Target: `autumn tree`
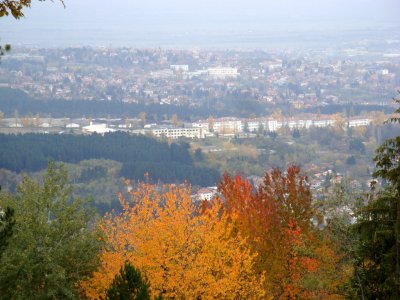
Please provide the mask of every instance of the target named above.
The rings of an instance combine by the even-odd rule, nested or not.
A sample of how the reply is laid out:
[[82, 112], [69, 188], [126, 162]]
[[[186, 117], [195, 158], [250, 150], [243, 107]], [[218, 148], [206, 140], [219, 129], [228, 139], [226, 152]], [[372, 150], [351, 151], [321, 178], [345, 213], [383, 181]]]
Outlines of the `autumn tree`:
[[279, 121], [281, 121], [283, 116], [282, 111], [281, 109], [276, 109], [272, 114], [272, 119]]
[[94, 215], [86, 207], [85, 202], [79, 199], [71, 199], [71, 191], [67, 183], [67, 174], [63, 166], [58, 167], [50, 163], [42, 185], [25, 176], [15, 195], [0, 193], [0, 207], [11, 207], [15, 212], [15, 225], [8, 245], [3, 253], [0, 268], [0, 294], [2, 299], [73, 299], [78, 296], [76, 284], [93, 270], [97, 264], [96, 252], [100, 249], [97, 230], [89, 229], [89, 222]]
[[[1, 0], [0, 3], [0, 17], [9, 16], [11, 12], [11, 14], [15, 19], [19, 19], [24, 16], [23, 10], [30, 7], [32, 1], [30, 0]], [[63, 4], [64, 6], [64, 2], [63, 0], [58, 0]], [[46, 1], [44, 0], [38, 0], [41, 1]]]
[[333, 121], [334, 119], [334, 123], [335, 129], [336, 129], [338, 133], [342, 133], [343, 131], [346, 127], [346, 121], [344, 117], [343, 117], [341, 113], [337, 113], [333, 115], [332, 114]]
[[264, 273], [253, 274], [253, 266], [256, 255], [251, 253], [246, 239], [235, 231], [232, 221], [233, 217], [223, 212], [221, 203], [217, 201], [204, 210], [202, 214], [197, 214], [191, 199], [189, 187], [164, 186], [161, 190], [155, 186], [139, 182], [131, 193], [132, 201], [128, 201], [120, 195], [122, 210], [121, 214], [108, 214], [102, 222], [101, 229], [105, 237], [105, 246], [100, 256], [101, 265], [91, 278], [81, 283], [81, 287], [88, 299], [100, 299], [103, 295], [122, 265], [127, 261], [138, 268], [150, 282], [152, 296], [161, 294], [167, 299], [263, 299]]
[[39, 127], [40, 127], [41, 122], [40, 115], [38, 114], [36, 114], [33, 120], [33, 122], [34, 126], [38, 128]]
[[132, 125], [131, 120], [129, 116], [126, 116], [125, 119], [125, 128], [131, 128]]
[[146, 113], [144, 112], [140, 112], [138, 116], [139, 120], [140, 118], [141, 125], [143, 128], [146, 124]]
[[174, 126], [178, 126], [179, 122], [179, 120], [177, 114], [173, 114], [172, 118], [171, 116], [171, 121]]
[[312, 199], [306, 177], [300, 176], [300, 168], [291, 165], [284, 174], [278, 169], [265, 173], [263, 184], [255, 190], [250, 183], [239, 175], [233, 178], [227, 174], [219, 185], [219, 189], [224, 198], [227, 211], [237, 216], [235, 224], [238, 230], [247, 237], [254, 252], [258, 253], [255, 265], [256, 272], [265, 272], [267, 279], [265, 289], [269, 295], [275, 298], [294, 299], [298, 297], [308, 299], [318, 296], [328, 298], [332, 296], [329, 277], [326, 281], [318, 283], [316, 279], [324, 269], [332, 271], [336, 267], [334, 263], [340, 259], [326, 245], [326, 241], [317, 235], [310, 221], [313, 214], [311, 205]]
[[210, 116], [207, 121], [208, 121], [208, 128], [209, 132], [214, 132], [214, 118], [211, 116]]
[[26, 127], [30, 127], [32, 124], [32, 117], [30, 113], [29, 113], [21, 119], [23, 120], [21, 121], [23, 126]]

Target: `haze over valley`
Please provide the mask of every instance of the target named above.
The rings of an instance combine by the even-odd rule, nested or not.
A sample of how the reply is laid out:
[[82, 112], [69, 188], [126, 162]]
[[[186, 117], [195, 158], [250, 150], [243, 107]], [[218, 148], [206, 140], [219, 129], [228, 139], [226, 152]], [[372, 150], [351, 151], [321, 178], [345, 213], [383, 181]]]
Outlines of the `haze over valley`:
[[14, 1], [0, 0], [0, 299], [294, 299], [400, 299], [400, 25], [398, 0], [247, 0], [195, 0], [147, 1], [117, 0]]

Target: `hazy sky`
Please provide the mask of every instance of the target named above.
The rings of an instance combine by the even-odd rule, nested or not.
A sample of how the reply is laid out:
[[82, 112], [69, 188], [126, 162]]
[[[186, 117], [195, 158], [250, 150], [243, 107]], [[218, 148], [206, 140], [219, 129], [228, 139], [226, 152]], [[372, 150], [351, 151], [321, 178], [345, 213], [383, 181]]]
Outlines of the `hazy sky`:
[[56, 1], [40, 2], [33, 0], [32, 8], [25, 10], [26, 17], [20, 21], [9, 17], [0, 18], [0, 36], [2, 42], [21, 43], [48, 43], [52, 44], [78, 43], [89, 44], [98, 40], [114, 42], [126, 39], [130, 43], [134, 43], [135, 39], [144, 43], [149, 42], [162, 44], [170, 36], [183, 34], [190, 35], [194, 39], [197, 35], [218, 33], [233, 36], [238, 33], [249, 32], [277, 32], [282, 33], [296, 31], [348, 29], [373, 28], [389, 26], [400, 26], [400, 0], [200, 0], [148, 0], [144, 1], [130, 0], [65, 0], [66, 8]]

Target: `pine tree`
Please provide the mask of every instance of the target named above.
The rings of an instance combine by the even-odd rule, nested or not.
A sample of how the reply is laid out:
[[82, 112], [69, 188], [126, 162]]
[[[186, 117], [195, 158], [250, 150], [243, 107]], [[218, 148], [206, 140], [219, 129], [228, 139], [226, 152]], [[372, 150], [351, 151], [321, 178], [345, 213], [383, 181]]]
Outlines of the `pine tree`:
[[124, 266], [120, 270], [119, 274], [116, 275], [110, 287], [106, 293], [106, 299], [111, 300], [150, 300], [149, 284], [146, 279], [142, 278], [141, 273], [137, 270], [127, 261]]
[[14, 216], [14, 211], [12, 208], [8, 207], [4, 210], [0, 208], [0, 259], [1, 259], [2, 254], [5, 250], [7, 248], [8, 242], [13, 232], [13, 227], [15, 223]]

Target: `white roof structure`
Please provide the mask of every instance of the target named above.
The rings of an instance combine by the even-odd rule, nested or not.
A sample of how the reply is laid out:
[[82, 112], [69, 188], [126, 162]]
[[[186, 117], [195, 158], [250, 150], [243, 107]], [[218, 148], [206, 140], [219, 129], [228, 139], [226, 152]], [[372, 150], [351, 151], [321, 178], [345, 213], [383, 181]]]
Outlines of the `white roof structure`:
[[111, 132], [115, 132], [115, 130], [107, 127], [107, 124], [96, 124], [90, 123], [90, 125], [86, 126], [83, 127], [82, 130], [84, 133], [94, 133], [103, 134]]
[[65, 126], [67, 128], [80, 128], [80, 125], [75, 123], [70, 123]]

